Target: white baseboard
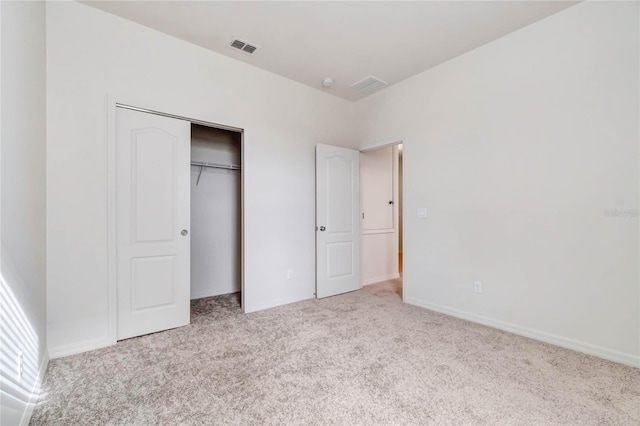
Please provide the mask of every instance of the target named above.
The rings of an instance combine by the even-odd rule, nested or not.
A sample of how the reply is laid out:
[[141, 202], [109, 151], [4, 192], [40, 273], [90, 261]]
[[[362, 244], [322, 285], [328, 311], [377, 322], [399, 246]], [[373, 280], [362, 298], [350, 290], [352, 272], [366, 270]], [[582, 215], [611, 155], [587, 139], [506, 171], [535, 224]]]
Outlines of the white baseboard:
[[313, 296], [309, 297], [302, 297], [287, 299], [282, 299], [274, 300], [256, 304], [256, 305], [252, 306], [245, 310], [245, 313], [250, 313], [272, 308], [298, 302], [305, 300], [313, 299], [315, 297]]
[[51, 359], [54, 359], [76, 354], [106, 347], [116, 343], [105, 337], [98, 339], [88, 340], [61, 346], [49, 348], [49, 354]]
[[192, 300], [211, 297], [224, 295], [237, 293], [241, 291], [240, 289], [234, 290], [236, 289], [232, 289], [232, 290], [220, 293], [221, 292], [213, 292], [215, 293], [208, 292], [204, 292], [192, 294], [190, 296], [190, 300]]
[[396, 273], [394, 274], [393, 274], [364, 279], [362, 283], [363, 286], [369, 285], [389, 280], [394, 279], [396, 279], [400, 277], [400, 273]]
[[407, 298], [404, 303], [406, 303], [427, 309], [498, 329], [558, 346], [602, 358], [611, 361], [634, 367], [640, 368], [640, 357], [632, 354], [618, 351], [604, 347], [529, 328], [483, 316], [412, 298]]
[[39, 367], [38, 374], [36, 378], [35, 382], [32, 388], [28, 403], [26, 405], [20, 423], [21, 426], [28, 426], [32, 415], [36, 405], [41, 395], [42, 384], [44, 380], [44, 376], [49, 362], [49, 357], [47, 352], [45, 350], [45, 354]]

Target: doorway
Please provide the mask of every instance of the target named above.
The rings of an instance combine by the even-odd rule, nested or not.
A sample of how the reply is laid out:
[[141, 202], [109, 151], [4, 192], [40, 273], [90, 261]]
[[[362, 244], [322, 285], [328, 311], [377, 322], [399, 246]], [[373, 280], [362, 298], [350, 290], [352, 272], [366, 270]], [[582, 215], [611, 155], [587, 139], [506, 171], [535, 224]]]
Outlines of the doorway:
[[402, 273], [402, 142], [360, 152], [360, 193], [362, 214], [361, 219], [362, 226], [361, 239], [362, 254], [361, 261], [362, 284], [367, 285], [400, 278]]
[[241, 292], [241, 164], [241, 133], [192, 123], [191, 128], [191, 277], [190, 300]]

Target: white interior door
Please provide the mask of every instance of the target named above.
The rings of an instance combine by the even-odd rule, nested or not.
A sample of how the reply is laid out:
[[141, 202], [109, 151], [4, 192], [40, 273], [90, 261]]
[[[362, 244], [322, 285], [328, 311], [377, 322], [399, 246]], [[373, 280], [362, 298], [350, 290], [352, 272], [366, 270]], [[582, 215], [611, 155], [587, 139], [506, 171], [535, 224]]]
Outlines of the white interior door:
[[317, 276], [316, 289], [317, 297], [321, 298], [356, 290], [360, 288], [360, 251], [359, 188], [359, 151], [325, 145], [316, 145], [316, 208]]
[[118, 311], [117, 322], [117, 336], [118, 340], [186, 325], [190, 320], [190, 180], [190, 122], [117, 107], [116, 120], [117, 136], [117, 296]]

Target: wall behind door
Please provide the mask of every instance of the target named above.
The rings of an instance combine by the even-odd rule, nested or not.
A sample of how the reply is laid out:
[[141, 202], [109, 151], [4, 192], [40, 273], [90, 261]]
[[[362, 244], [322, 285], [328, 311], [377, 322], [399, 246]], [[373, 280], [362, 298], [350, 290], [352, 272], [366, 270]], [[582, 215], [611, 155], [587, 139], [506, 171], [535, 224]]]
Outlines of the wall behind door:
[[[231, 293], [240, 291], [241, 283], [240, 269], [241, 265], [241, 201], [240, 197], [241, 174], [240, 170], [229, 170], [203, 167], [201, 172], [201, 167], [191, 166], [191, 299]], [[195, 125], [192, 125], [192, 161], [204, 161], [212, 163], [241, 165], [241, 133]]]

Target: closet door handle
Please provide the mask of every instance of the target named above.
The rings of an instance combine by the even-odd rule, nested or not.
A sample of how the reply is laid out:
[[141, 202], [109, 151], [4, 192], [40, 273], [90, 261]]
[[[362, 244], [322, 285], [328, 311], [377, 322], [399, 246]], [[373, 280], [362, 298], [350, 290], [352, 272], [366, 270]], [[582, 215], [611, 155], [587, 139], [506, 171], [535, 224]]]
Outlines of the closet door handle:
[[182, 237], [183, 236], [187, 236], [188, 235], [188, 231], [185, 229], [184, 228], [181, 232]]
[[323, 226], [320, 226], [319, 230], [321, 231], [325, 231], [327, 229]]

